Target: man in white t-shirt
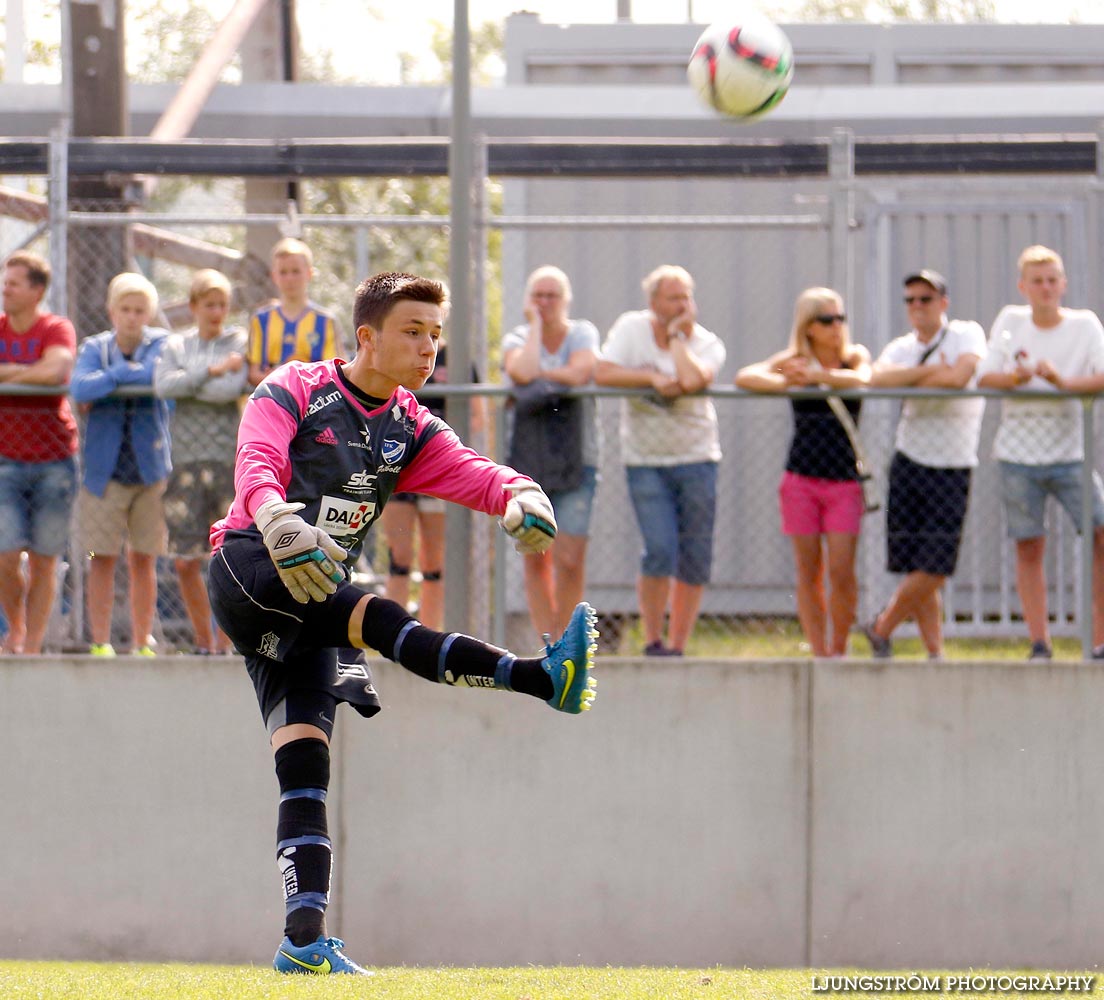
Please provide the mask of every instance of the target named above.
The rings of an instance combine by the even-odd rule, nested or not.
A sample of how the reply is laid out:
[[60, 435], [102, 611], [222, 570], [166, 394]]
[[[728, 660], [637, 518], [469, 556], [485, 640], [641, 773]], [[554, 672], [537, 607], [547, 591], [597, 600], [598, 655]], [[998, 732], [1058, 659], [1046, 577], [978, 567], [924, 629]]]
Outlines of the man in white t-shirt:
[[[1001, 421], [993, 451], [999, 463], [1009, 534], [1016, 542], [1018, 592], [1032, 644], [1031, 659], [1051, 658], [1045, 571], [1045, 500], [1053, 494], [1080, 530], [1082, 509], [1081, 496], [1084, 453], [1080, 405], [1076, 399], [1049, 396], [1055, 390], [1092, 393], [1104, 390], [1104, 329], [1093, 311], [1064, 308], [1060, 303], [1068, 285], [1060, 256], [1048, 247], [1031, 246], [1019, 256], [1019, 288], [1029, 305], [1003, 307], [990, 331], [989, 354], [979, 367], [979, 386], [1007, 390], [1039, 390], [1028, 398], [1003, 400]], [[1104, 658], [1104, 490], [1098, 473], [1093, 472], [1093, 658]]]
[[[721, 455], [716, 413], [712, 401], [699, 393], [713, 383], [727, 356], [723, 342], [697, 322], [692, 277], [681, 267], [663, 264], [642, 282], [650, 308], [622, 314], [611, 327], [594, 373], [599, 385], [651, 389], [651, 395], [623, 399], [621, 441], [630, 495], [644, 542], [638, 595], [647, 655], [682, 655], [697, 618], [703, 592], [711, 574], [717, 471]], [[663, 622], [669, 606], [670, 618], [665, 642]]]
[[[940, 658], [943, 646], [941, 589], [955, 569], [967, 507], [972, 467], [977, 466], [977, 452], [984, 407], [983, 398], [907, 398], [902, 408], [890, 470], [887, 509], [887, 570], [905, 575], [883, 610], [863, 630], [877, 658], [892, 656], [891, 635], [899, 623], [912, 616], [930, 658]], [[979, 361], [986, 354], [985, 333], [977, 322], [947, 319], [948, 298], [945, 278], [926, 268], [904, 278], [904, 300], [913, 329], [889, 343], [873, 367], [872, 386], [961, 389], [971, 384]]]

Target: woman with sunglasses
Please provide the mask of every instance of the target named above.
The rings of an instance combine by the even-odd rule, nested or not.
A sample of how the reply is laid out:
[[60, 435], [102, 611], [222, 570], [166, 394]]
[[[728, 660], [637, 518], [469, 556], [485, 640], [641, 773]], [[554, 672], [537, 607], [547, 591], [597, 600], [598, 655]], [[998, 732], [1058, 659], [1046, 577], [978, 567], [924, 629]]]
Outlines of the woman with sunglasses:
[[[864, 502], [851, 435], [825, 398], [792, 398], [794, 430], [779, 493], [783, 533], [791, 538], [796, 567], [797, 615], [814, 656], [845, 656], [849, 632], [855, 620], [857, 597], [855, 560]], [[742, 368], [736, 377], [736, 386], [750, 391], [780, 393], [799, 388], [853, 389], [869, 384], [871, 370], [868, 349], [851, 341], [842, 299], [832, 288], [808, 288], [797, 297], [789, 346], [764, 361]], [[861, 400], [842, 400], [853, 422], [859, 419]], [[827, 569], [828, 592], [824, 589]]]

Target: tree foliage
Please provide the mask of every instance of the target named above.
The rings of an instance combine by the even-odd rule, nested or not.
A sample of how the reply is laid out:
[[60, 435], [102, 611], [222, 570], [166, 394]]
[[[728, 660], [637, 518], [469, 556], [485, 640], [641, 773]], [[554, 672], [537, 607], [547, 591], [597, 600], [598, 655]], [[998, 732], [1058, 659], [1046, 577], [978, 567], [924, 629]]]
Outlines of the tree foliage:
[[797, 19], [804, 21], [879, 21], [964, 23], [969, 22], [990, 22], [996, 19], [995, 0], [804, 0], [797, 14]]

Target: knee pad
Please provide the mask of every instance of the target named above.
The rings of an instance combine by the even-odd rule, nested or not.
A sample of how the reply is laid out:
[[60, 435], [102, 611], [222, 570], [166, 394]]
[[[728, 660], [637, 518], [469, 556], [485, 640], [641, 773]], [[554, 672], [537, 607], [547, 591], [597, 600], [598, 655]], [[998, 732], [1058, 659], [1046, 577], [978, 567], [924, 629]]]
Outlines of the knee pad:
[[400, 576], [405, 577], [410, 575], [410, 567], [396, 563], [392, 550], [388, 549], [389, 568], [389, 574], [393, 576]]
[[422, 581], [425, 583], [433, 583], [440, 582], [443, 574], [441, 570], [436, 570], [434, 571], [423, 571], [422, 576]]

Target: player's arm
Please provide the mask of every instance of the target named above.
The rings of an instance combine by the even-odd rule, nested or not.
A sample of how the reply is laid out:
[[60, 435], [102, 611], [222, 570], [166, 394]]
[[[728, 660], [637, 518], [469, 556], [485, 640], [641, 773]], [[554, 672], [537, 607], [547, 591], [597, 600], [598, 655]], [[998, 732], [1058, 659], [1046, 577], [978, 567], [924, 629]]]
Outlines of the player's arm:
[[252, 518], [284, 585], [296, 602], [322, 601], [335, 592], [344, 575], [336, 564], [346, 559], [346, 551], [323, 530], [308, 523], [298, 515], [305, 505], [287, 501], [285, 488], [291, 474], [288, 449], [297, 425], [297, 418], [272, 396], [250, 399], [239, 427], [238, 447], [235, 465], [235, 489], [245, 510]]
[[415, 459], [400, 474], [396, 487], [397, 492], [422, 493], [499, 517], [504, 529], [515, 541], [519, 552], [540, 554], [549, 548], [558, 529], [550, 501], [536, 482], [508, 467], [496, 463], [463, 444], [451, 428], [442, 424], [422, 446]]

